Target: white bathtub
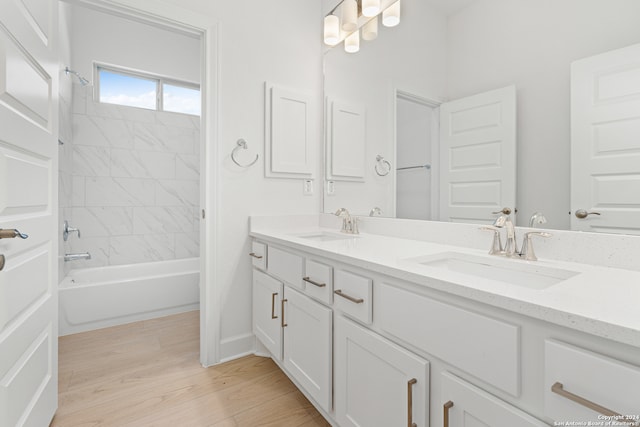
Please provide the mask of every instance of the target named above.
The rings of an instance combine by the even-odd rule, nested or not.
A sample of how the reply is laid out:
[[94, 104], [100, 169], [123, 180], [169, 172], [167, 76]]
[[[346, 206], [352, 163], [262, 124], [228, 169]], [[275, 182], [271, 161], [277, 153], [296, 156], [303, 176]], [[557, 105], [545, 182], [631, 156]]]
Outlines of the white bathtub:
[[178, 260], [71, 270], [59, 285], [59, 335], [65, 335], [194, 310], [199, 309], [199, 258]]

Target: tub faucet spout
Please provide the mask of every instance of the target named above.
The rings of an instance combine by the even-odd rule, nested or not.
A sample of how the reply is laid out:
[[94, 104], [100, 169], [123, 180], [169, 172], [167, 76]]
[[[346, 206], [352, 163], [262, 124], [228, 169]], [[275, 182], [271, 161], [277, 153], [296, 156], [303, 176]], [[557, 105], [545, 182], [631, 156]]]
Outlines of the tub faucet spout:
[[85, 252], [83, 253], [77, 253], [65, 254], [64, 256], [64, 260], [65, 262], [78, 260], [82, 260], [82, 259], [86, 260], [90, 260], [91, 256], [89, 252]]

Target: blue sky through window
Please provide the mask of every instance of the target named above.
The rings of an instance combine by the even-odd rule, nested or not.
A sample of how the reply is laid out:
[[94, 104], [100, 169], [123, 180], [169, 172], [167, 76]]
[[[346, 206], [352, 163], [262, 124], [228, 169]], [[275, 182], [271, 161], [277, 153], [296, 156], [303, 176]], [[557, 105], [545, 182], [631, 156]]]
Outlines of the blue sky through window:
[[201, 109], [200, 90], [167, 84], [163, 84], [163, 109], [166, 111], [177, 112], [195, 115], [200, 115]]
[[112, 72], [102, 69], [99, 70], [100, 90], [100, 102], [144, 108], [149, 109], [156, 109], [156, 81]]

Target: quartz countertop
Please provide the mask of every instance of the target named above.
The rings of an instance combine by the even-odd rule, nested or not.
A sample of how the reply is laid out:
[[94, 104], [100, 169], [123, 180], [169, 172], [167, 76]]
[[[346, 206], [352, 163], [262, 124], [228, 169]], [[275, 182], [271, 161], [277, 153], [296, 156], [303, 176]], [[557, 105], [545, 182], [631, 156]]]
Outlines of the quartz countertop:
[[[352, 236], [341, 234], [335, 229], [294, 223], [289, 227], [251, 226], [250, 235], [258, 240], [290, 247], [310, 254], [345, 263], [461, 297], [518, 313], [524, 315], [640, 348], [640, 272], [631, 270], [540, 258], [537, 262], [500, 257], [500, 263], [514, 263], [514, 267], [526, 264], [577, 273], [571, 277], [543, 289], [535, 289], [422, 264], [416, 260], [449, 252], [477, 257], [495, 258], [482, 250], [431, 242], [364, 233]], [[350, 237], [341, 239], [323, 241], [303, 237], [303, 235], [326, 233]]]

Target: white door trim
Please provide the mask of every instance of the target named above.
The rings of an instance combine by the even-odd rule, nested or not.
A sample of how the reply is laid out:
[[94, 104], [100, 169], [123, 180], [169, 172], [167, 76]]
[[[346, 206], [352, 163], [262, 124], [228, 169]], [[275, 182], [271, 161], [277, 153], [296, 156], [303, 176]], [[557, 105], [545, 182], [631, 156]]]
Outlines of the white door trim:
[[118, 14], [127, 18], [145, 22], [178, 32], [201, 36], [201, 87], [202, 105], [200, 143], [200, 159], [201, 167], [200, 184], [200, 205], [207, 215], [203, 221], [201, 212], [200, 243], [200, 362], [205, 367], [213, 365], [220, 361], [220, 326], [221, 300], [219, 282], [216, 272], [218, 245], [217, 237], [220, 226], [218, 212], [220, 203], [218, 159], [222, 157], [218, 151], [219, 128], [218, 124], [219, 96], [218, 23], [178, 6], [145, 0], [66, 0], [67, 2]]

